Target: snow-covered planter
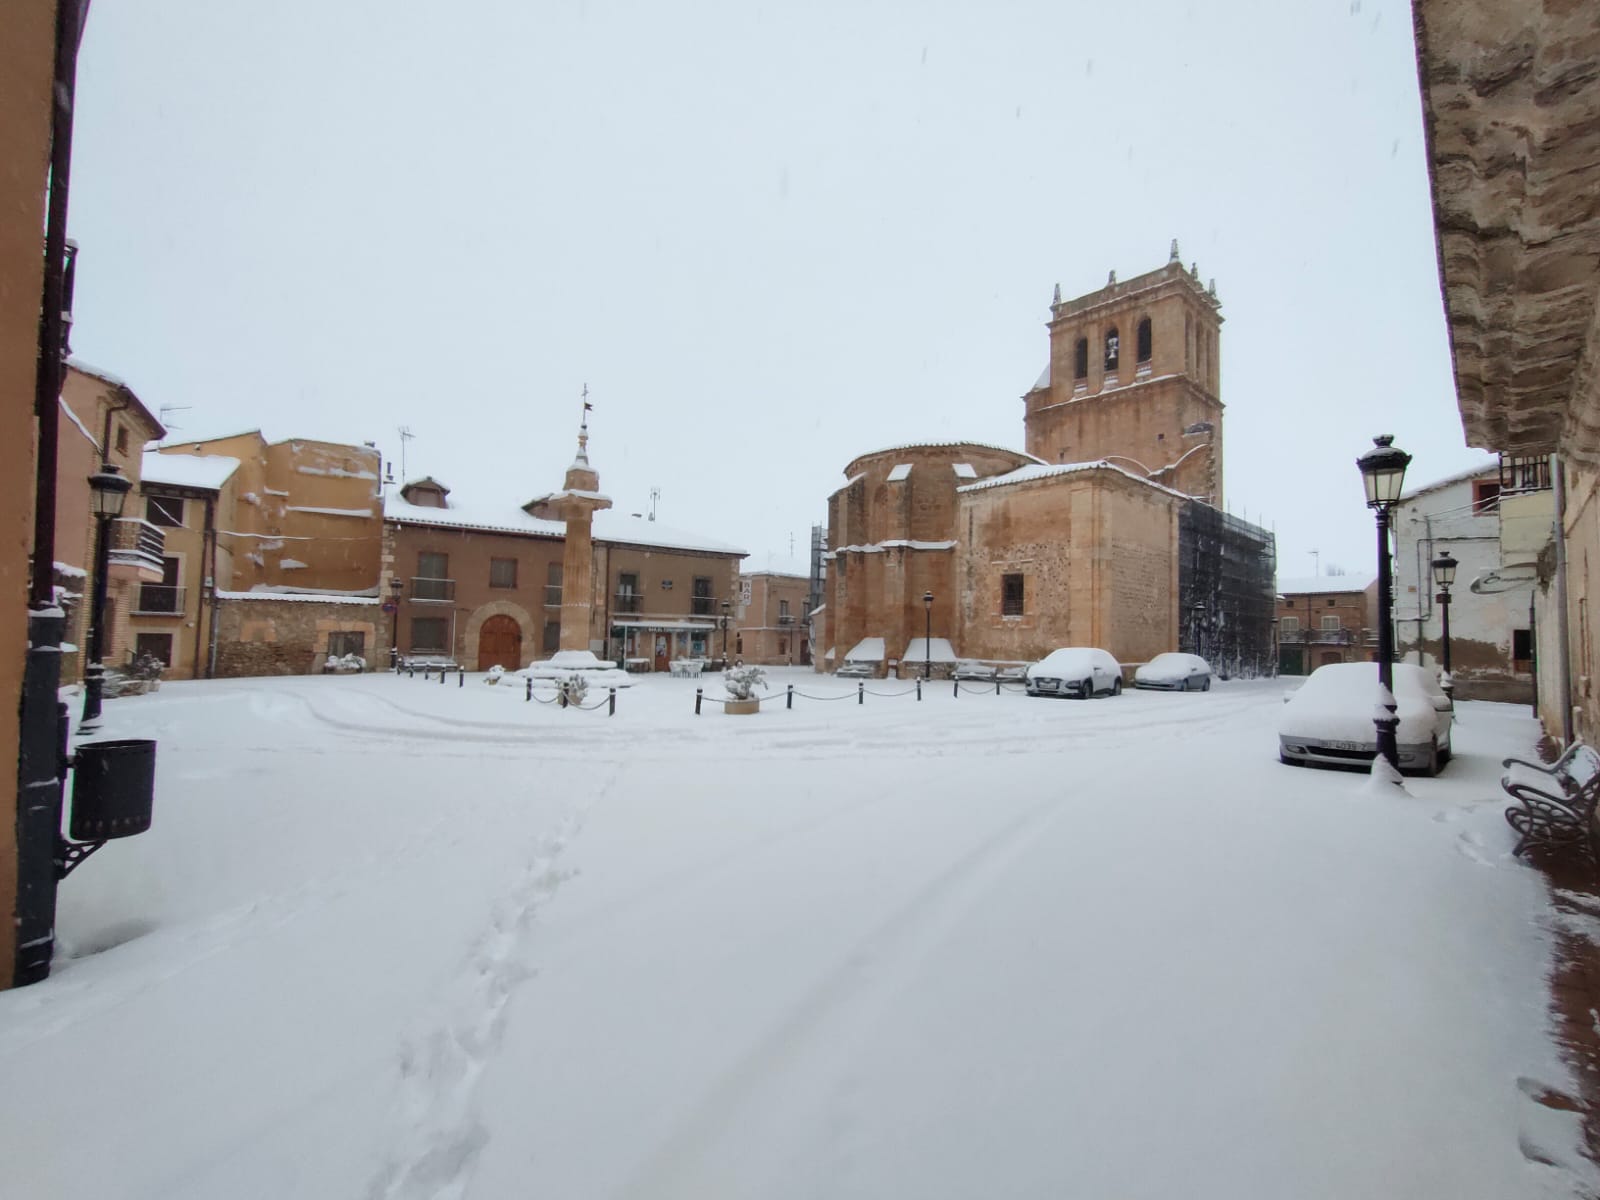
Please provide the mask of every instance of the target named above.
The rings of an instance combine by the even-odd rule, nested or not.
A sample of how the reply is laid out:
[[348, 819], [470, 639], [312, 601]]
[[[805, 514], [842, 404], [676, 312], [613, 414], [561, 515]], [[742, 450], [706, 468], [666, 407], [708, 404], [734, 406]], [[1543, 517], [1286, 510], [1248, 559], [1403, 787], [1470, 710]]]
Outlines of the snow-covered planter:
[[764, 669], [754, 665], [737, 667], [727, 671], [724, 676], [724, 686], [730, 698], [724, 705], [724, 711], [729, 714], [746, 715], [758, 712], [760, 702], [754, 693], [757, 687], [767, 689]]
[[161, 675], [167, 665], [153, 655], [145, 654], [133, 660], [123, 669], [107, 669], [103, 675], [102, 694], [108, 698], [152, 693], [159, 690]]
[[588, 682], [583, 674], [575, 672], [562, 679], [559, 684], [559, 694], [562, 707], [570, 707], [581, 706], [584, 702], [588, 688]]
[[351, 653], [341, 656], [329, 655], [324, 664], [324, 673], [347, 674], [364, 672], [367, 668], [366, 660], [360, 656]]
[[491, 685], [495, 685], [499, 683], [506, 673], [504, 667], [498, 664], [494, 664], [485, 675], [484, 682]]

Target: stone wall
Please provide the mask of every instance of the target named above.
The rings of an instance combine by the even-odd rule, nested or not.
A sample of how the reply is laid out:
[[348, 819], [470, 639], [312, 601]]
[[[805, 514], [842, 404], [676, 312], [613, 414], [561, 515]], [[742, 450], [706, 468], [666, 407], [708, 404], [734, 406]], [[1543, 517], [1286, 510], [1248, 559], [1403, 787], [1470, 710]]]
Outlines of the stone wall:
[[[372, 669], [387, 664], [386, 628], [376, 599], [335, 599], [219, 593], [216, 610], [218, 633], [215, 677], [320, 674], [328, 652], [330, 632], [362, 632], [365, 636], [366, 659]], [[380, 632], [386, 635], [380, 646]]]

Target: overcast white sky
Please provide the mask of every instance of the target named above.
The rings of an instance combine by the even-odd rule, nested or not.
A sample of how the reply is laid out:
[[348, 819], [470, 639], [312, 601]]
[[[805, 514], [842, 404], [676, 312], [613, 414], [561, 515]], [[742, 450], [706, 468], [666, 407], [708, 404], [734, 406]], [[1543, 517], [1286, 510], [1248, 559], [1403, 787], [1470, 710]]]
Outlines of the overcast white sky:
[[82, 247], [74, 346], [81, 357], [118, 373], [190, 438], [261, 426], [268, 435], [376, 442], [399, 465], [398, 425], [410, 426], [409, 475], [436, 475], [464, 501], [517, 503], [556, 486], [572, 454], [582, 384], [594, 399], [592, 458], [619, 509], [640, 512], [660, 487], [659, 519], [767, 553], [802, 547], [851, 456], [899, 441], [963, 438], [1022, 446], [1021, 396], [1045, 364], [1050, 290], [1072, 296], [1161, 265], [1173, 236], [1221, 296], [1228, 507], [1278, 531], [1280, 575], [1310, 575], [1314, 560], [1371, 571], [1374, 539], [1353, 460], [1385, 431], [1415, 455], [1409, 483], [1446, 475], [1481, 457], [1463, 446], [1439, 295], [1409, 10], [1404, 0], [1088, 3], [847, 3], [308, 0], [226, 5], [210, 0], [95, 0], [80, 64], [71, 228]]

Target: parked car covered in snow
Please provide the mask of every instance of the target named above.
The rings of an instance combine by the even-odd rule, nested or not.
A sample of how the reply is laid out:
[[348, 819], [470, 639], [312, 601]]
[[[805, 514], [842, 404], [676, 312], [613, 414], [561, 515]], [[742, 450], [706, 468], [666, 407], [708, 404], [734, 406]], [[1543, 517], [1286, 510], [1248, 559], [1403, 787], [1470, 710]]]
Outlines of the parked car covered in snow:
[[1056, 650], [1026, 669], [1024, 679], [1027, 694], [1033, 696], [1072, 696], [1085, 699], [1095, 695], [1119, 695], [1122, 690], [1121, 668], [1116, 659], [1106, 650], [1086, 647], [1069, 647]]
[[[1299, 689], [1287, 697], [1279, 725], [1280, 761], [1291, 764], [1352, 766], [1371, 763], [1377, 752], [1374, 718], [1379, 680], [1376, 662], [1327, 664], [1314, 671]], [[1397, 741], [1400, 768], [1434, 775], [1450, 757], [1453, 705], [1433, 673], [1415, 664], [1395, 663], [1392, 667], [1398, 718]]]
[[1209, 663], [1198, 655], [1175, 652], [1161, 653], [1135, 670], [1134, 687], [1141, 689], [1187, 691], [1209, 691], [1212, 673]]

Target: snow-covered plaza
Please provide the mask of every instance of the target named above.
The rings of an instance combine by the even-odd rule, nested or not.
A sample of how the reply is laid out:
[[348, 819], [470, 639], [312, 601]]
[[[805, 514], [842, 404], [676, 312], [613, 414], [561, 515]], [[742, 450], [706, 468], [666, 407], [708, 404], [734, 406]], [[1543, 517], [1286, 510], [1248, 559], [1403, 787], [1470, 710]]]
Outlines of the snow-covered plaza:
[[1312, 1198], [1573, 1196], [1592, 1186], [1577, 1116], [1535, 1102], [1540, 1090], [1577, 1091], [1554, 1036], [1548, 982], [1557, 927], [1545, 876], [1510, 857], [1499, 759], [1530, 754], [1537, 728], [1523, 707], [1463, 703], [1453, 762], [1439, 779], [1407, 779], [1407, 794], [1372, 795], [1362, 775], [1286, 768], [1275, 759], [1281, 681], [1229, 682], [1206, 694], [1135, 694], [1085, 703], [932, 688], [919, 703], [896, 681], [855, 684], [779, 669], [772, 681], [824, 699], [769, 702], [757, 716], [694, 715], [695, 680], [650, 676], [618, 697], [616, 716], [525, 702], [520, 685], [369, 676], [180, 683], [108, 706], [106, 735], [159, 738], [156, 821], [149, 834], [110, 845], [62, 884], [56, 971], [46, 983], [0, 996], [0, 1151], [15, 1197], [786, 1198]]

